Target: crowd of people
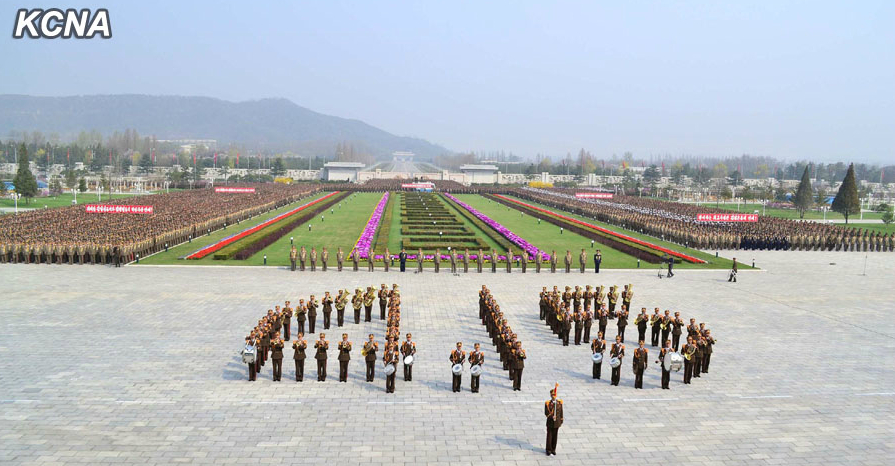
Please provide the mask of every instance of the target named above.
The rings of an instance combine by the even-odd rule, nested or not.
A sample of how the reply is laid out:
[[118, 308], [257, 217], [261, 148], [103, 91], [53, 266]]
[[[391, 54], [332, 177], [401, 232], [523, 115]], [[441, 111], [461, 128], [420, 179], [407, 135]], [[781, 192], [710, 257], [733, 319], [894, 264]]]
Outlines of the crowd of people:
[[757, 222], [706, 222], [697, 220], [697, 213], [731, 213], [726, 210], [640, 197], [617, 195], [610, 200], [602, 199], [577, 199], [574, 190], [556, 189], [523, 188], [514, 190], [519, 197], [593, 218], [599, 221], [638, 231], [686, 246], [701, 249], [756, 249], [803, 250], [895, 251], [895, 234], [875, 232], [826, 223], [760, 216]]
[[[607, 291], [604, 286], [567, 287], [562, 291], [555, 285], [551, 291], [544, 286], [539, 294], [539, 319], [544, 321], [561, 340], [564, 346], [569, 346], [572, 340], [576, 346], [589, 343], [592, 355], [601, 355], [593, 358], [592, 379], [601, 379], [603, 355], [608, 349], [611, 363], [611, 384], [617, 386], [620, 382], [623, 359], [626, 355], [625, 334], [629, 322], [631, 305], [634, 296], [633, 285], [629, 283], [620, 293], [617, 286], [611, 286]], [[678, 311], [672, 316], [670, 310], [665, 310], [663, 315], [657, 306], [650, 315], [643, 306], [640, 313], [634, 316], [633, 324], [638, 332], [637, 345], [633, 353], [632, 369], [635, 375], [634, 385], [636, 389], [643, 389], [643, 375], [649, 363], [649, 346], [659, 348], [656, 362], [662, 370], [661, 389], [670, 389], [671, 366], [665, 364], [665, 359], [681, 355], [684, 384], [690, 384], [692, 378], [698, 378], [709, 370], [713, 346], [717, 342], [703, 322], [697, 325], [695, 317], [689, 319], [688, 325]], [[617, 331], [614, 342], [608, 347], [605, 338], [610, 319], [616, 319]], [[599, 327], [595, 337], [590, 339], [591, 329], [595, 321]], [[679, 344], [685, 328], [687, 336], [684, 345]], [[574, 326], [574, 339], [570, 336]], [[647, 344], [647, 329], [650, 338]]]
[[[354, 323], [360, 325], [362, 308], [365, 308], [364, 321], [371, 323], [374, 303], [378, 297], [381, 320], [386, 322], [386, 339], [383, 350], [382, 363], [386, 373], [386, 393], [393, 393], [395, 389], [395, 378], [398, 361], [404, 361], [404, 381], [411, 381], [413, 358], [416, 353], [416, 344], [408, 332], [406, 340], [399, 345], [400, 333], [400, 291], [395, 283], [390, 290], [383, 283], [378, 292], [371, 286], [364, 290], [357, 288], [349, 301], [349, 290], [339, 290], [334, 298], [328, 290], [320, 301], [313, 294], [306, 300], [301, 298], [294, 309], [287, 300], [282, 308], [269, 309], [245, 338], [243, 361], [248, 365], [248, 381], [255, 381], [262, 368], [268, 360], [272, 361], [272, 381], [281, 381], [285, 342], [291, 341], [291, 326], [293, 315], [297, 325], [296, 340], [292, 343], [296, 382], [304, 381], [304, 368], [309, 343], [305, 338], [305, 324], [308, 323], [308, 334], [313, 335], [315, 331], [318, 307], [322, 307], [324, 331], [330, 328], [333, 307], [336, 311], [336, 325], [340, 328], [344, 326], [345, 309], [350, 301], [354, 309]], [[375, 368], [380, 347], [373, 334], [369, 334], [361, 349], [361, 353], [366, 365], [365, 373], [367, 382], [375, 381]], [[325, 332], [321, 332], [314, 344], [314, 358], [317, 363], [317, 381], [325, 381], [329, 347]], [[341, 340], [337, 345], [340, 382], [347, 382], [349, 363], [353, 346], [346, 333], [342, 333]]]
[[30, 211], [13, 215], [0, 216], [0, 262], [62, 264], [122, 264], [148, 255], [270, 210], [289, 204], [320, 190], [319, 185], [289, 185], [269, 183], [254, 185], [255, 193], [216, 193], [210, 188], [117, 199], [101, 202], [107, 205], [152, 205], [152, 214], [135, 214], [89, 213], [83, 205]]

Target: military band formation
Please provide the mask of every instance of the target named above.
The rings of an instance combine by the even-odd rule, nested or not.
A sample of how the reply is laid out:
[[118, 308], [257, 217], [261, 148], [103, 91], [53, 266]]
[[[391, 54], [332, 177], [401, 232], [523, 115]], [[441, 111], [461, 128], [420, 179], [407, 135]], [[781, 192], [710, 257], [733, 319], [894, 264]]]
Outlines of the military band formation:
[[[410, 333], [405, 334], [406, 340], [400, 344], [400, 313], [401, 301], [399, 287], [395, 284], [390, 289], [383, 283], [378, 291], [371, 286], [364, 290], [357, 288], [350, 300], [348, 290], [339, 290], [335, 297], [326, 291], [321, 301], [311, 294], [307, 301], [301, 298], [294, 309], [290, 301], [286, 301], [282, 309], [278, 306], [268, 310], [245, 339], [245, 346], [241, 353], [244, 362], [248, 367], [248, 379], [254, 382], [268, 360], [272, 360], [272, 381], [282, 381], [282, 363], [286, 342], [291, 340], [293, 315], [296, 323], [296, 340], [292, 343], [296, 382], [303, 382], [305, 365], [309, 343], [305, 338], [305, 324], [309, 335], [314, 335], [317, 322], [317, 310], [322, 304], [323, 330], [330, 330], [333, 307], [336, 311], [336, 325], [339, 329], [345, 325], [345, 311], [350, 301], [354, 311], [354, 323], [359, 325], [362, 313], [365, 322], [372, 322], [373, 308], [378, 297], [379, 319], [386, 322], [385, 342], [382, 348], [382, 364], [386, 377], [386, 393], [393, 393], [395, 389], [395, 378], [399, 361], [404, 363], [404, 381], [412, 381], [412, 367], [416, 353], [416, 345]], [[322, 382], [326, 380], [330, 346], [325, 332], [321, 332], [312, 346], [317, 369], [317, 381]], [[380, 345], [370, 333], [361, 347], [361, 354], [366, 364], [365, 377], [367, 382], [374, 382]], [[348, 333], [343, 333], [336, 347], [339, 364], [339, 382], [347, 382], [353, 344], [349, 339]]]
[[[551, 291], [544, 286], [539, 294], [539, 319], [544, 321], [562, 342], [563, 346], [589, 344], [592, 356], [592, 379], [601, 379], [604, 355], [608, 348], [611, 373], [611, 385], [619, 386], [623, 362], [626, 355], [625, 334], [629, 322], [631, 305], [634, 295], [633, 284], [627, 284], [620, 292], [615, 284], [606, 291], [604, 286], [568, 286], [562, 291], [555, 285]], [[632, 318], [638, 334], [632, 360], [632, 368], [635, 376], [634, 388], [643, 389], [643, 376], [649, 363], [649, 351], [647, 347], [647, 331], [649, 330], [649, 347], [658, 348], [657, 363], [662, 371], [661, 389], [669, 389], [671, 372], [683, 371], [683, 384], [690, 384], [692, 378], [699, 378], [701, 373], [708, 373], [714, 345], [717, 341], [703, 322], [698, 324], [695, 318], [690, 318], [688, 324], [677, 311], [672, 315], [670, 310], [661, 311], [657, 306], [650, 315], [645, 306]], [[614, 319], [617, 330], [614, 342], [609, 346], [605, 340], [610, 319]], [[594, 321], [598, 326], [595, 339], [590, 338]], [[686, 328], [687, 337], [683, 346], [679, 343]]]

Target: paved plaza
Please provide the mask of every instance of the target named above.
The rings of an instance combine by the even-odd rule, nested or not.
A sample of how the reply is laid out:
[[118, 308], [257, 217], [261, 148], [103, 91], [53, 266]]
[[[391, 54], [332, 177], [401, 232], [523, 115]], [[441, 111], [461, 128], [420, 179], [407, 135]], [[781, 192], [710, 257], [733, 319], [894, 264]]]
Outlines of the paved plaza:
[[[895, 442], [895, 254], [873, 253], [865, 253], [821, 252], [749, 252], [739, 259], [763, 270], [740, 272], [738, 284], [727, 283], [727, 271], [678, 271], [673, 279], [657, 279], [655, 269], [577, 273], [422, 274], [390, 272], [291, 272], [277, 268], [0, 265], [0, 464], [385, 464], [505, 465], [544, 464], [582, 465], [601, 464], [893, 464]], [[629, 326], [621, 386], [610, 386], [608, 363], [602, 380], [592, 380], [589, 345], [564, 347], [538, 317], [537, 294], [542, 285], [621, 285], [634, 283], [634, 307], [670, 309], [705, 322], [717, 340], [709, 374], [683, 386], [681, 373], [672, 374], [671, 390], [661, 390], [655, 350], [651, 350], [643, 390], [634, 390], [631, 363], [637, 327]], [[245, 334], [268, 308], [309, 294], [398, 282], [402, 291], [402, 332], [413, 332], [419, 351], [413, 382], [403, 382], [399, 366], [395, 394], [387, 394], [380, 365], [374, 384], [364, 382], [359, 344], [370, 331], [382, 342], [385, 325], [374, 308], [374, 322], [329, 329], [331, 346], [327, 382], [316, 382], [314, 360], [307, 360], [305, 382], [295, 383], [291, 347], [287, 346], [282, 382], [271, 382], [272, 364], [265, 365], [257, 382], [250, 383], [238, 353]], [[528, 354], [520, 392], [515, 392], [478, 318], [477, 289], [488, 284]], [[468, 348], [480, 341], [487, 356], [480, 394], [470, 393], [468, 370], [463, 377], [463, 393], [452, 393], [448, 354], [458, 339]], [[543, 402], [556, 381], [565, 404], [565, 424], [560, 430], [557, 457], [545, 457]], [[348, 382], [339, 384], [335, 345], [344, 330], [355, 344]], [[611, 322], [607, 341], [616, 335]]]

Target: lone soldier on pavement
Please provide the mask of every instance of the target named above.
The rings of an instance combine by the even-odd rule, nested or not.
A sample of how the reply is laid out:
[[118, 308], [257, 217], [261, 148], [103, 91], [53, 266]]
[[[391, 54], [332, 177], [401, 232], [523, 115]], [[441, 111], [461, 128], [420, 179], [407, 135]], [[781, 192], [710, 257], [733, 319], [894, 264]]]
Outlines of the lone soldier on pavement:
[[297, 250], [294, 245], [293, 245], [290, 250], [290, 255], [291, 271], [295, 272], [296, 268], [297, 254]]
[[547, 434], [546, 445], [546, 455], [556, 455], [556, 448], [558, 437], [558, 429], [562, 426], [563, 420], [563, 401], [556, 398], [556, 388], [550, 391], [551, 399], [545, 402], [545, 410]]
[[344, 254], [341, 247], [339, 247], [337, 251], [337, 269], [340, 273], [341, 272], [343, 267]]

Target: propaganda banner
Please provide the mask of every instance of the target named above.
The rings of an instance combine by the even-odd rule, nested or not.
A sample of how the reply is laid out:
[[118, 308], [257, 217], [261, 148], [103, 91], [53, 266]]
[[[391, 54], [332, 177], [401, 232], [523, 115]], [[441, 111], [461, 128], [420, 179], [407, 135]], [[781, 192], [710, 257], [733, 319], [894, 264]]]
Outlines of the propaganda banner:
[[576, 198], [583, 199], [613, 199], [613, 193], [599, 192], [585, 192], [583, 193], [575, 193]]
[[434, 189], [434, 183], [403, 183], [400, 187], [407, 189]]
[[85, 212], [90, 213], [101, 213], [124, 214], [153, 214], [153, 206], [149, 205], [113, 205], [89, 204], [85, 206]]
[[759, 214], [748, 214], [732, 213], [728, 214], [724, 213], [708, 213], [704, 214], [697, 214], [697, 221], [712, 222], [758, 222]]
[[255, 193], [255, 187], [214, 187], [215, 193]]

